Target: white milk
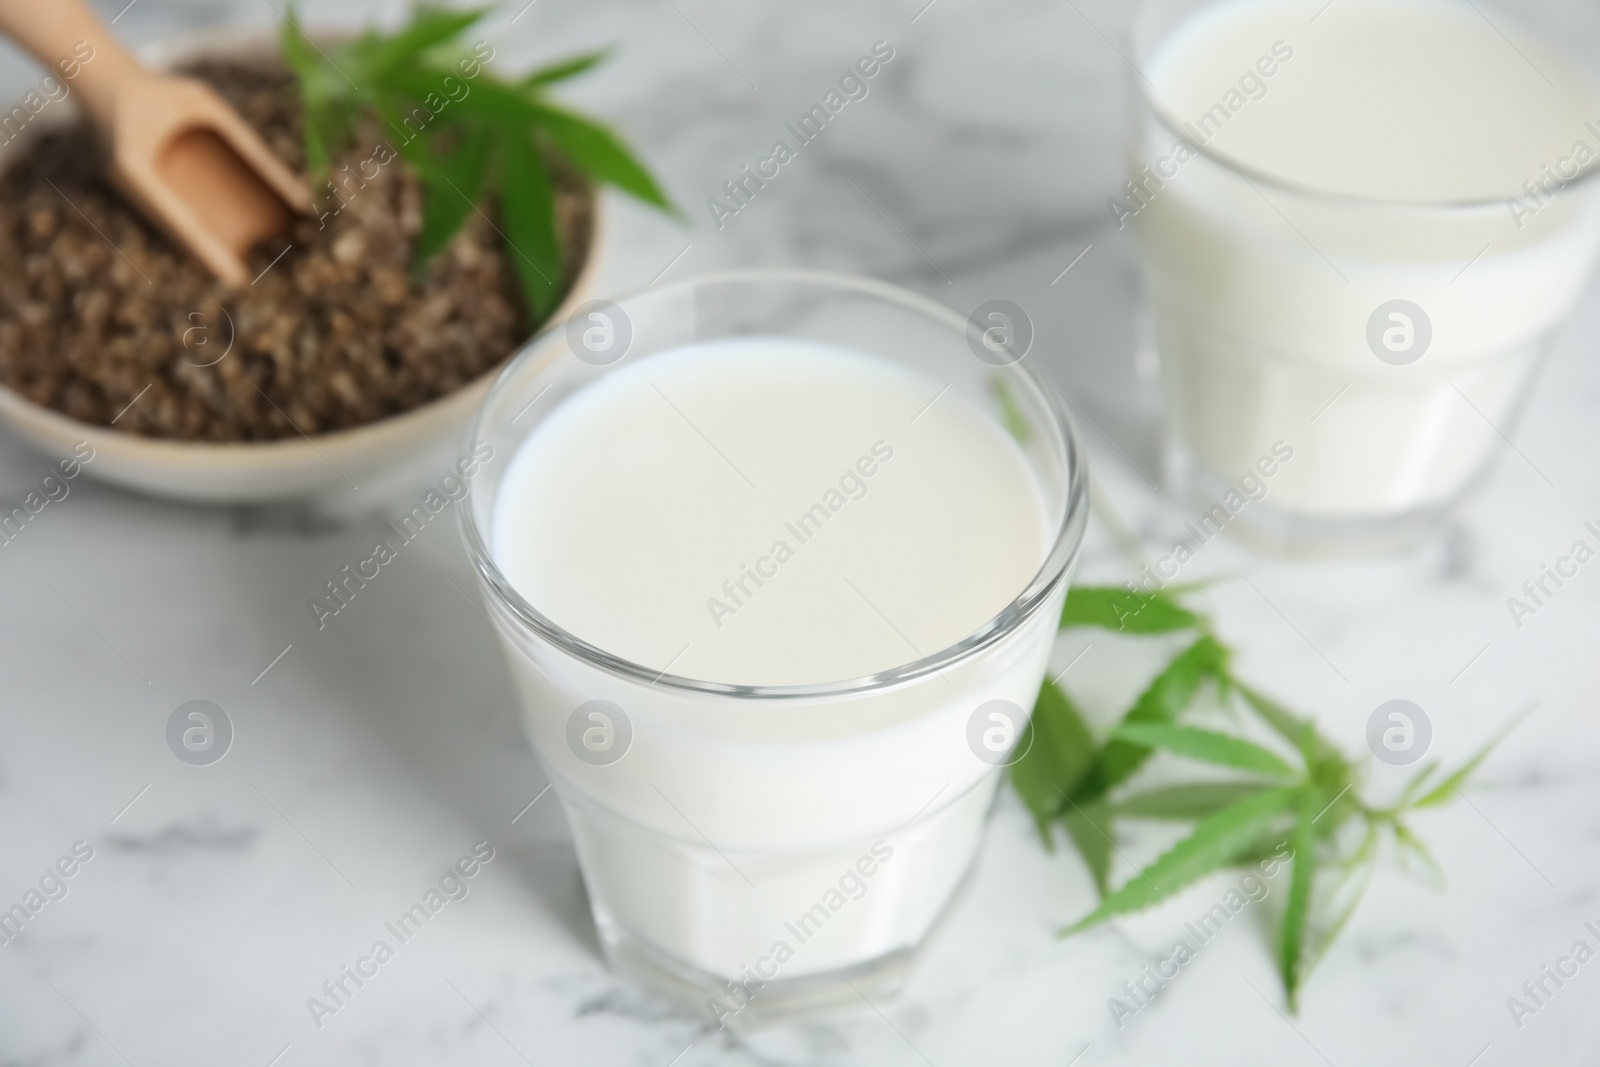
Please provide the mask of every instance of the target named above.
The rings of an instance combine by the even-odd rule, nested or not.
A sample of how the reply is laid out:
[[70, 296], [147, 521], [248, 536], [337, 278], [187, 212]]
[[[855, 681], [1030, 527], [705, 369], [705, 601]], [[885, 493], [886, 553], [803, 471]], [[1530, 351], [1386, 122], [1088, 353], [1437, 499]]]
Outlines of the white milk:
[[994, 420], [937, 382], [883, 361], [805, 342], [766, 338], [708, 344], [660, 355], [613, 373], [550, 416], [512, 458], [495, 513], [495, 556], [508, 579], [534, 606], [571, 633], [615, 655], [686, 677], [751, 685], [790, 685], [842, 681], [900, 665], [949, 646], [996, 614], [1025, 587], [1044, 560], [1046, 532], [1040, 494], [1014, 442]]
[[[874, 358], [808, 342], [752, 338], [692, 345], [629, 364], [569, 397], [530, 434], [509, 463], [494, 507], [491, 554], [512, 585], [539, 613], [600, 650], [675, 676], [756, 687], [839, 682], [902, 666], [955, 644], [1000, 613], [1041, 569], [1058, 524], [1018, 447], [995, 420], [943, 383]], [[1018, 629], [937, 674], [889, 688], [828, 697], [750, 700], [625, 679], [541, 642], [511, 642], [533, 742], [566, 807], [607, 951], [657, 953], [717, 978], [796, 978], [881, 958], [911, 946], [926, 932], [971, 861], [998, 773], [967, 746], [967, 721], [982, 702], [1001, 698], [1030, 709], [1055, 628], [1065, 581], [1052, 600]], [[568, 745], [568, 718], [581, 703], [608, 699], [623, 710], [633, 733], [624, 757], [606, 766], [587, 763]]]
[[[1189, 139], [1253, 177], [1175, 147], [1177, 134], [1146, 121], [1129, 208], [1140, 230], [1155, 305], [1172, 415], [1181, 442], [1213, 475], [1232, 482], [1286, 440], [1295, 455], [1269, 483], [1273, 503], [1289, 513], [1330, 518], [1390, 516], [1445, 503], [1465, 486], [1507, 427], [1536, 358], [1591, 272], [1600, 233], [1587, 189], [1551, 196], [1600, 151], [1600, 106], [1589, 85], [1568, 63], [1503, 20], [1492, 26], [1471, 4], [1436, 0], [1237, 0], [1213, 5], [1180, 26], [1145, 60], [1149, 98]], [[1380, 358], [1368, 342], [1368, 327], [1381, 306], [1399, 299], [1421, 307], [1428, 326], [1380, 315], [1392, 356]], [[1432, 341], [1413, 362], [1396, 364], [1429, 326]]]

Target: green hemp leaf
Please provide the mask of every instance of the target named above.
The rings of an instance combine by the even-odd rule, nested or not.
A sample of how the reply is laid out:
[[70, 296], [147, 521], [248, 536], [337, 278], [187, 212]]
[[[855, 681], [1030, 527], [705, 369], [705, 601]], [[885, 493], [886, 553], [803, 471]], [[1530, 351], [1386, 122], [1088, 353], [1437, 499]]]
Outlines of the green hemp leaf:
[[604, 60], [606, 52], [592, 52], [563, 60], [508, 81], [487, 70], [494, 51], [485, 42], [466, 47], [461, 36], [483, 18], [489, 8], [454, 10], [418, 6], [407, 25], [388, 34], [370, 30], [345, 43], [321, 45], [305, 34], [291, 6], [280, 32], [280, 52], [295, 77], [302, 108], [306, 157], [313, 181], [325, 179], [333, 158], [349, 146], [362, 119], [380, 120], [395, 136], [395, 150], [418, 175], [424, 187], [422, 226], [413, 250], [413, 269], [420, 273], [475, 212], [492, 212], [533, 328], [552, 314], [571, 278], [556, 217], [558, 176], [568, 175], [593, 184], [609, 184], [667, 213], [679, 214], [653, 178], [618, 135], [600, 123], [556, 105], [546, 94], [551, 87], [588, 71]]
[[[1520, 717], [1501, 729], [1461, 767], [1435, 782], [1436, 764], [1425, 765], [1390, 808], [1374, 808], [1361, 799], [1359, 768], [1306, 720], [1240, 680], [1232, 672], [1233, 653], [1215, 637], [1210, 620], [1183, 604], [1174, 592], [1143, 593], [1119, 587], [1080, 587], [1070, 590], [1061, 618], [1061, 628], [1090, 627], [1132, 635], [1165, 635], [1188, 632], [1198, 635], [1159, 672], [1111, 730], [1098, 743], [1068, 694], [1050, 681], [1044, 682], [1026, 736], [1032, 742], [1010, 772], [1012, 785], [1033, 817], [1046, 848], [1052, 848], [1057, 824], [1077, 848], [1102, 898], [1096, 908], [1061, 932], [1065, 937], [1158, 903], [1220, 868], [1252, 865], [1270, 857], [1290, 857], [1289, 887], [1274, 954], [1289, 1011], [1298, 1011], [1300, 994], [1312, 969], [1351, 917], [1376, 865], [1381, 830], [1388, 832], [1404, 857], [1437, 877], [1438, 864], [1404, 818], [1412, 811], [1443, 805], [1453, 799]], [[1121, 824], [1142, 820], [1192, 823], [1189, 834], [1116, 888], [1111, 888], [1111, 865]], [[1282, 746], [1282, 752], [1241, 736], [1196, 727], [1179, 721], [1208, 689], [1219, 699], [1247, 709]], [[1156, 751], [1212, 767], [1205, 780], [1124, 794], [1120, 792]], [[1365, 829], [1360, 834], [1340, 834], [1351, 821]], [[1217, 768], [1233, 777], [1216, 781]]]

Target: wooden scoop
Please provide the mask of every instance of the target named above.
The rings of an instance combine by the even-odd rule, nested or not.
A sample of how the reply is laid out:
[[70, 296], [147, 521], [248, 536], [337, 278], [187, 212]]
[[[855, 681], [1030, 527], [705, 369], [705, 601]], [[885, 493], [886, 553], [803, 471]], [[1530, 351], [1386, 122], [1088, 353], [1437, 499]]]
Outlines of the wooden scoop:
[[295, 214], [311, 211], [310, 192], [223, 98], [199, 80], [150, 72], [113, 38], [82, 0], [0, 0], [0, 29], [22, 46], [74, 95], [105, 141], [111, 178], [148, 219], [161, 227], [230, 285], [243, 286], [252, 282], [243, 257], [257, 241], [285, 231]]

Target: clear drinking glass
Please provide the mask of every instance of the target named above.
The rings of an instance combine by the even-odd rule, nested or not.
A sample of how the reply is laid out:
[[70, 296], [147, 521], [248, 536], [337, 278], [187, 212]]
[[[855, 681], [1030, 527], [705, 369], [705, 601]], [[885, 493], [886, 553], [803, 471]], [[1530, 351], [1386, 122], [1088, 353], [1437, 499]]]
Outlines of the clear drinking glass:
[[[1593, 168], [1579, 172], [1533, 214], [1518, 216], [1505, 197], [1477, 202], [1425, 203], [1351, 196], [1288, 182], [1213, 149], [1205, 117], [1168, 113], [1149, 79], [1137, 78], [1130, 184], [1118, 218], [1138, 231], [1146, 295], [1144, 328], [1162, 367], [1169, 484], [1200, 511], [1204, 539], [1230, 523], [1284, 548], [1395, 543], [1429, 531], [1470, 486], [1506, 437], [1542, 354], [1581, 293], [1600, 251], [1600, 204]], [[1230, 0], [1146, 0], [1134, 22], [1134, 63], [1146, 72], [1177, 28]], [[1217, 85], [1219, 107], [1269, 91], [1276, 60], [1263, 40], [1263, 61], [1246, 86]], [[1320, 3], [1307, 0], [1304, 34], [1316, 33]], [[1577, 130], [1593, 145], [1600, 145], [1598, 133]], [[1237, 121], [1223, 109], [1210, 122]]]
[[[873, 281], [807, 271], [744, 271], [701, 277], [586, 306], [533, 341], [502, 373], [476, 419], [471, 443], [494, 450], [463, 518], [465, 542], [517, 685], [530, 741], [567, 813], [603, 950], [613, 969], [723, 1021], [742, 1023], [794, 1017], [896, 990], [911, 958], [969, 869], [1001, 770], [1040, 684], [1088, 511], [1086, 473], [1061, 400], [977, 325], [922, 297]], [[881, 673], [811, 685], [752, 686], [679, 676], [625, 660], [562, 629], [514, 589], [496, 564], [492, 517], [502, 475], [517, 446], [571, 394], [615, 369], [686, 344], [743, 336], [776, 336], [838, 345], [914, 368], [969, 398], [1012, 426], [1043, 495], [1054, 534], [1044, 565], [1004, 609], [954, 645]], [[928, 575], [928, 596], [938, 596], [939, 575]]]

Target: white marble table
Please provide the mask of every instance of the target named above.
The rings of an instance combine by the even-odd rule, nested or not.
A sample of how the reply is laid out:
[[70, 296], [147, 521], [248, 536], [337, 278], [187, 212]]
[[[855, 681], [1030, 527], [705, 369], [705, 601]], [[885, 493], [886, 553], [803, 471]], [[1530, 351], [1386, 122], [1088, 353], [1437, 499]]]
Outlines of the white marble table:
[[[1593, 293], [1547, 365], [1508, 450], [1441, 543], [1397, 558], [1318, 564], [1274, 562], [1220, 541], [1194, 567], [1236, 577], [1206, 595], [1250, 676], [1309, 711], [1354, 752], [1375, 705], [1402, 696], [1430, 710], [1436, 752], [1457, 759], [1520, 705], [1539, 701], [1463, 802], [1419, 820], [1450, 879], [1436, 892], [1385, 864], [1347, 934], [1312, 978], [1299, 1019], [1283, 1018], [1262, 927], [1236, 922], [1147, 1009], [1117, 1030], [1105, 1003], [1222, 891], [1215, 880], [1136, 920], [1063, 943], [1052, 932], [1086, 908], [1090, 889], [1075, 856], [1043, 854], [1014, 798], [1002, 796], [975, 874], [901, 1001], [824, 1024], [733, 1036], [614, 980], [601, 965], [560, 811], [528, 749], [487, 623], [462, 596], [470, 577], [453, 529], [431, 529], [320, 633], [306, 604], [428, 476], [306, 505], [236, 511], [177, 507], [78, 482], [0, 553], [0, 905], [7, 909], [80, 840], [94, 854], [0, 954], [0, 1065], [589, 1064], [962, 1065], [1173, 1064], [1581, 1064], [1600, 1051], [1600, 963], [1589, 963], [1519, 1030], [1505, 1002], [1600, 921], [1600, 740], [1592, 724], [1600, 661], [1600, 571], [1587, 570], [1518, 630], [1504, 602], [1599, 516], [1600, 293]], [[507, 66], [614, 41], [618, 58], [571, 93], [628, 130], [693, 220], [686, 228], [616, 201], [600, 289], [611, 292], [727, 265], [804, 264], [876, 274], [969, 309], [988, 297], [1014, 299], [1035, 317], [1039, 362], [1081, 406], [1099, 492], [1150, 547], [1169, 542], [1187, 516], [1148, 485], [1154, 440], [1132, 360], [1133, 249], [1103, 208], [1117, 181], [1125, 65], [1111, 45], [1127, 15], [1121, 3], [972, 0], [719, 4], [706, 0], [545, 0], [518, 13], [516, 0], [490, 26]], [[870, 90], [719, 231], [703, 204], [879, 39], [897, 52]], [[319, 1029], [305, 1003], [477, 840], [496, 849], [465, 901], [451, 905]], [[204, 26], [270, 23], [272, 6], [241, 0], [140, 0], [117, 27], [140, 42]], [[209, 768], [180, 763], [163, 738], [170, 712], [192, 698], [223, 705], [237, 730], [229, 756]], [[1084, 701], [1108, 711], [1140, 684], [1095, 653], [1071, 677]], [[45, 471], [42, 458], [0, 439], [0, 501], [9, 509]], [[1120, 580], [1121, 560], [1099, 526], [1084, 555], [1084, 577]], [[314, 17], [341, 24], [374, 12], [348, 3], [316, 3]], [[1572, 7], [1572, 33], [1600, 43], [1600, 15]], [[8, 57], [0, 87], [14, 93], [35, 74]]]

